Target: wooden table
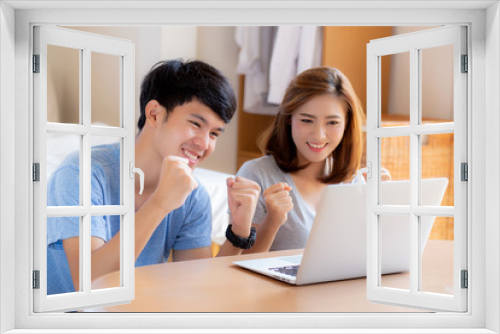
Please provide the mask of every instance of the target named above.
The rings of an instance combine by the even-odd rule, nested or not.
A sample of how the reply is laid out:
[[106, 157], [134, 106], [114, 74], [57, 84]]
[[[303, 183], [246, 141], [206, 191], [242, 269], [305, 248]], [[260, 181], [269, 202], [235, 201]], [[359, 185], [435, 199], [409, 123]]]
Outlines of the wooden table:
[[[370, 303], [366, 298], [366, 278], [324, 283], [297, 287], [251, 272], [233, 265], [232, 261], [267, 256], [282, 256], [300, 254], [301, 250], [284, 251], [172, 263], [168, 263], [136, 268], [136, 296], [132, 303], [90, 310], [104, 312], [423, 312], [414, 309]], [[453, 265], [453, 241], [429, 240], [423, 256], [424, 282], [429, 292], [452, 292], [453, 282], [451, 269]], [[93, 289], [119, 286], [119, 273], [115, 272], [102, 277], [92, 283]], [[408, 281], [409, 273], [383, 275], [384, 282], [393, 287], [402, 286]]]

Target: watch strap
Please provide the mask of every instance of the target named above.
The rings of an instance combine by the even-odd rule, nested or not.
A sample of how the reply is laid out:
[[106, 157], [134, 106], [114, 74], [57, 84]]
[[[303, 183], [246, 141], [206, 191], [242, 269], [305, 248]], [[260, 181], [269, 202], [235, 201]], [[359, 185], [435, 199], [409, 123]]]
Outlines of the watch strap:
[[226, 230], [226, 237], [229, 242], [234, 246], [241, 249], [249, 249], [255, 244], [256, 238], [256, 231], [255, 227], [252, 227], [250, 232], [250, 236], [247, 238], [243, 238], [236, 235], [232, 230], [232, 224], [229, 224]]

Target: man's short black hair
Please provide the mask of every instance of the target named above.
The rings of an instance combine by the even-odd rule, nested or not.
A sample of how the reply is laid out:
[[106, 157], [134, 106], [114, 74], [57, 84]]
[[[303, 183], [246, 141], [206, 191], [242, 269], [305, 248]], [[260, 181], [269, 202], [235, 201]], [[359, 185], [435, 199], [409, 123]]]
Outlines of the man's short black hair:
[[226, 123], [230, 121], [236, 110], [236, 98], [233, 89], [224, 75], [219, 71], [213, 67], [201, 61], [184, 61], [177, 59], [175, 60], [161, 61], [154, 65], [150, 71], [142, 81], [140, 99], [140, 115], [138, 123], [139, 132], [141, 131], [146, 121], [145, 108], [148, 102], [152, 100], [158, 101], [167, 111], [167, 116], [176, 107], [192, 101], [194, 98], [211, 109]]

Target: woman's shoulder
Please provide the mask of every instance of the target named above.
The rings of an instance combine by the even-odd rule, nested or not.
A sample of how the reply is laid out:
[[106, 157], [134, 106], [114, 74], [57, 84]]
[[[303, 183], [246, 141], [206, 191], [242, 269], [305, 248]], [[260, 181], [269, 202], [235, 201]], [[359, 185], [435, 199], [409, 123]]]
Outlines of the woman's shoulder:
[[270, 178], [274, 175], [282, 175], [283, 173], [279, 168], [276, 163], [273, 156], [268, 155], [262, 157], [247, 161], [242, 165], [237, 174], [241, 176], [247, 177]]
[[273, 171], [277, 169], [279, 170], [279, 168], [276, 163], [274, 157], [270, 155], [266, 155], [268, 156], [263, 156], [255, 159], [249, 160], [244, 163], [240, 169], [240, 171], [245, 170], [253, 170], [257, 171], [261, 170], [266, 172]]

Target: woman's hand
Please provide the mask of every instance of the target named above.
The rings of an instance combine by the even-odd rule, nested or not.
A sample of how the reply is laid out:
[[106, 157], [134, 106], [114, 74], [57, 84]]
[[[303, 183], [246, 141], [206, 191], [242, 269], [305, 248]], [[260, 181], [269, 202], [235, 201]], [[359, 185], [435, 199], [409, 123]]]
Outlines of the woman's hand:
[[291, 211], [293, 207], [292, 199], [289, 193], [292, 188], [285, 182], [279, 182], [266, 189], [263, 194], [263, 197], [265, 201], [267, 210], [267, 214], [270, 218], [269, 222], [276, 224], [283, 225], [287, 218], [287, 213]]
[[381, 168], [381, 180], [382, 182], [387, 181], [391, 181], [391, 177], [390, 173], [387, 169], [383, 168]]

